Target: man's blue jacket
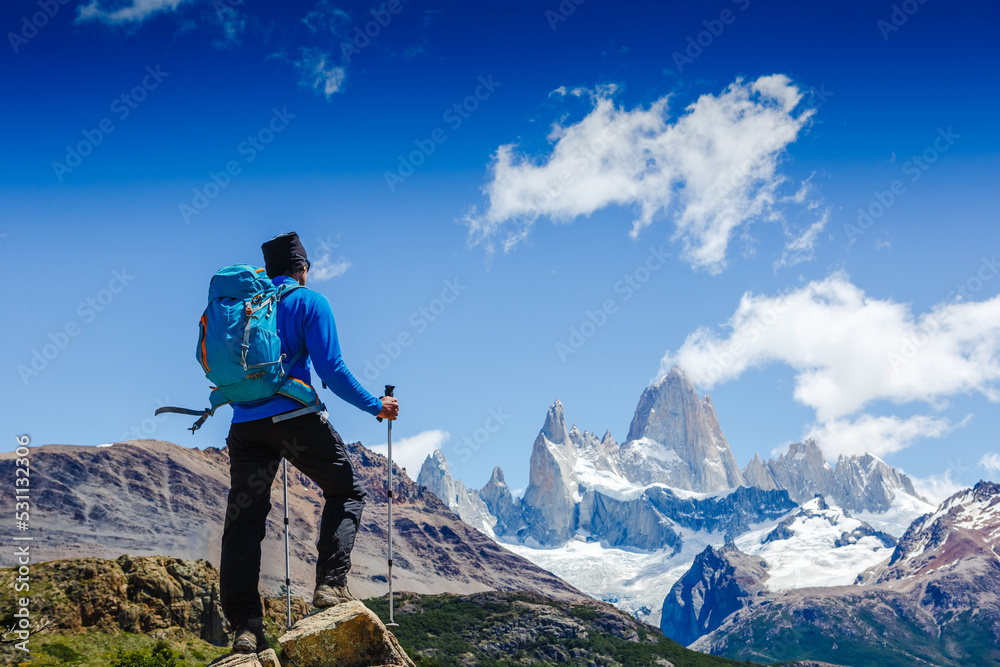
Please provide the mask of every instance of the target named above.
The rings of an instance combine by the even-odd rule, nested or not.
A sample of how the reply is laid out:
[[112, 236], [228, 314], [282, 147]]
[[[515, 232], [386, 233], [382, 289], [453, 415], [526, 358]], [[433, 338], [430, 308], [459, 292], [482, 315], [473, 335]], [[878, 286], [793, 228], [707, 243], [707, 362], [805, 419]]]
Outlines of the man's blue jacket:
[[[310, 359], [319, 377], [339, 398], [372, 415], [378, 415], [382, 409], [382, 401], [363, 388], [347, 367], [342, 358], [332, 309], [326, 297], [310, 289], [300, 288], [288, 293], [279, 304], [277, 314], [277, 325], [282, 351], [288, 361], [305, 346], [305, 351], [291, 368], [288, 375], [311, 384]], [[302, 404], [285, 396], [277, 395], [266, 399], [251, 403], [233, 404], [233, 422], [243, 422], [269, 417], [301, 408]], [[276, 285], [298, 283], [288, 276], [278, 276], [271, 281]]]

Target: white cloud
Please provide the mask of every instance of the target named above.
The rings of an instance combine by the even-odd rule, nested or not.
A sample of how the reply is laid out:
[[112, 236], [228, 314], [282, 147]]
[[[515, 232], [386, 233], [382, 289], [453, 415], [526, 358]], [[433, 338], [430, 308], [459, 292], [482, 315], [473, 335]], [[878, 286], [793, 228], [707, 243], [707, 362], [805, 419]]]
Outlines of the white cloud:
[[1000, 454], [993, 452], [989, 452], [983, 456], [979, 462], [980, 466], [986, 469], [987, 473], [988, 474], [996, 476], [1000, 475]]
[[705, 389], [740, 376], [746, 369], [781, 362], [796, 369], [795, 399], [816, 409], [818, 417], [824, 421], [850, 415], [875, 400], [885, 399], [900, 404], [917, 401], [939, 406], [941, 399], [957, 393], [980, 392], [995, 402], [1000, 399], [995, 383], [1000, 377], [1000, 297], [980, 302], [943, 303], [916, 318], [908, 305], [869, 297], [842, 272], [783, 295], [767, 297], [746, 292], [728, 323], [729, 335], [721, 336], [706, 327], [691, 333], [677, 352], [666, 354], [660, 366], [663, 374], [674, 364], [683, 367], [695, 384]]
[[[450, 434], [441, 430], [428, 430], [407, 438], [403, 438], [393, 442], [393, 462], [406, 470], [407, 474], [411, 479], [415, 479], [425, 459], [450, 438]], [[370, 448], [374, 452], [386, 456], [388, 449], [387, 442]]]
[[945, 472], [938, 475], [932, 475], [926, 478], [922, 478], [910, 477], [918, 494], [935, 504], [939, 504], [957, 492], [969, 487], [952, 479], [952, 470], [948, 468]]
[[322, 94], [328, 99], [335, 93], [340, 91], [345, 75], [344, 68], [332, 65], [333, 56], [319, 49], [300, 47], [301, 59], [294, 63], [300, 74], [300, 85]]
[[[614, 86], [606, 86], [590, 92], [595, 108], [579, 122], [564, 127], [556, 124], [549, 136], [552, 152], [538, 161], [519, 153], [514, 145], [500, 145], [490, 166], [491, 178], [484, 189], [489, 204], [481, 216], [474, 209], [466, 217], [470, 244], [483, 244], [491, 253], [498, 244], [507, 252], [527, 236], [538, 216], [546, 215], [555, 221], [569, 221], [612, 205], [636, 207], [631, 234], [633, 239], [659, 215], [672, 215], [676, 228], [674, 238], [683, 241], [686, 261], [715, 273], [724, 268], [727, 248], [734, 229], [758, 219], [777, 219], [778, 191], [786, 179], [777, 172], [780, 158], [814, 113], [810, 109], [795, 113], [803, 94], [785, 75], [764, 76], [749, 84], [739, 78], [719, 95], [704, 95], [687, 107], [684, 115], [668, 123], [668, 96], [653, 102], [649, 108], [624, 109], [613, 104]], [[552, 92], [565, 95], [564, 86]]]
[[92, 0], [89, 4], [79, 6], [78, 20], [96, 20], [114, 24], [137, 22], [142, 22], [154, 14], [163, 11], [174, 11], [184, 0], [133, 0], [131, 5], [118, 6], [113, 9], [107, 9], [103, 7], [104, 3], [99, 0]]
[[901, 450], [919, 438], [939, 438], [951, 429], [951, 423], [946, 419], [938, 419], [920, 415], [905, 419], [894, 416], [875, 416], [864, 414], [855, 420], [843, 419], [829, 421], [812, 427], [806, 438], [813, 438], [820, 444], [827, 458], [834, 459], [840, 455], [849, 455], [867, 452], [880, 456]]
[[775, 262], [774, 267], [775, 271], [780, 268], [794, 266], [803, 262], [812, 260], [815, 246], [820, 234], [824, 229], [829, 219], [829, 212], [825, 211], [819, 220], [812, 224], [798, 236], [791, 239], [786, 245], [780, 259]]
[[321, 282], [344, 274], [351, 267], [351, 262], [341, 255], [334, 257], [334, 252], [340, 245], [328, 238], [318, 240], [319, 249], [315, 254], [315, 259], [310, 259], [309, 279], [317, 282]]
[[984, 301], [944, 302], [916, 316], [907, 304], [869, 297], [840, 272], [777, 297], [745, 293], [722, 334], [704, 327], [692, 332], [676, 352], [667, 352], [661, 363], [661, 374], [678, 364], [702, 390], [740, 376], [746, 370], [774, 363], [789, 365], [795, 372], [794, 399], [815, 409], [818, 424], [813, 428], [820, 445], [846, 451], [894, 452], [919, 437], [938, 437], [949, 427], [947, 421], [920, 416], [904, 420], [895, 417], [875, 418], [866, 415], [843, 421], [879, 400], [902, 405], [918, 401], [938, 409], [954, 394], [980, 393], [992, 401], [1000, 401], [1000, 296]]

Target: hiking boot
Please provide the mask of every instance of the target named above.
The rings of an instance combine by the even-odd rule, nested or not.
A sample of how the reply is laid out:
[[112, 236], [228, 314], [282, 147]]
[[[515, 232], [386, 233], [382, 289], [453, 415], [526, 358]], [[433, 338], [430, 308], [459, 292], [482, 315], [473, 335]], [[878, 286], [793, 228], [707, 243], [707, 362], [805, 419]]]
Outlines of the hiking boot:
[[327, 584], [322, 584], [318, 585], [315, 591], [313, 601], [313, 606], [321, 609], [335, 606], [339, 604], [355, 600], [356, 599], [350, 592], [346, 583], [341, 585]]
[[234, 642], [232, 648], [233, 652], [240, 653], [257, 653], [258, 649], [262, 649], [266, 648], [266, 643], [264, 638], [263, 621], [262, 617], [256, 617], [248, 620], [237, 627]]

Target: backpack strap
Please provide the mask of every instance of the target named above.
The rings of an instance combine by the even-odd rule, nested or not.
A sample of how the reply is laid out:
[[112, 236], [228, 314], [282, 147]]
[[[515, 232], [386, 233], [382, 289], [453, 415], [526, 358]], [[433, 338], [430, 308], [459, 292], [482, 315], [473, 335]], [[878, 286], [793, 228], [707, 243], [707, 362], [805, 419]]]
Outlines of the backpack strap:
[[153, 413], [156, 415], [167, 413], [175, 413], [196, 416], [200, 418], [195, 422], [193, 426], [188, 429], [192, 431], [192, 434], [201, 427], [208, 417], [212, 415], [215, 409], [206, 409], [201, 411], [177, 407], [168, 406], [159, 408]]

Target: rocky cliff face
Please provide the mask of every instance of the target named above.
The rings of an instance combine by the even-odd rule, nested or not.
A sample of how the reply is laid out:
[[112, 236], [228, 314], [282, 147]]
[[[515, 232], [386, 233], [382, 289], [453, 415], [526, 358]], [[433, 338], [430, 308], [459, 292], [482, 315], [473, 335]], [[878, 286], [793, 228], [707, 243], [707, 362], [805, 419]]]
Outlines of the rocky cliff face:
[[579, 501], [578, 489], [579, 483], [575, 469], [576, 459], [576, 447], [569, 437], [561, 402], [556, 401], [549, 409], [542, 429], [533, 446], [530, 462], [529, 481], [523, 500], [529, 535], [542, 545], [562, 544], [574, 534], [576, 520], [576, 505]]
[[[691, 647], [734, 658], [749, 657], [773, 661], [809, 658], [852, 664], [874, 664], [904, 667], [920, 663], [952, 667], [1000, 664], [1000, 598], [996, 595], [1000, 587], [1000, 485], [980, 481], [975, 488], [956, 494], [932, 513], [915, 521], [896, 547], [889, 563], [869, 570], [858, 585], [793, 590], [753, 597], [747, 606], [728, 617], [720, 627], [695, 642]], [[803, 631], [808, 633], [808, 642], [802, 641]]]
[[922, 500], [909, 478], [877, 457], [870, 454], [865, 454], [860, 456], [840, 457], [834, 470], [835, 486], [831, 493], [835, 501], [847, 510], [883, 512], [889, 509], [896, 496], [901, 492]]
[[[33, 510], [33, 524], [39, 527], [31, 548], [34, 562], [75, 557], [116, 558], [122, 554], [159, 555], [218, 563], [229, 476], [227, 451], [215, 449], [196, 450], [161, 441], [130, 441], [103, 447], [48, 445], [32, 449], [33, 489], [46, 500]], [[395, 466], [394, 526], [394, 584], [397, 591], [464, 593], [491, 590], [533, 590], [558, 599], [579, 600], [585, 596], [550, 573], [513, 554], [463, 522], [434, 495], [410, 480], [402, 470]], [[387, 460], [356, 443], [347, 445], [348, 454], [369, 493], [352, 557], [350, 583], [353, 593], [367, 598], [387, 592], [385, 559], [387, 535], [385, 479], [387, 475]], [[322, 503], [321, 491], [290, 465], [289, 498], [293, 593], [307, 595], [314, 589], [315, 546]], [[272, 505], [263, 546], [262, 589], [276, 595], [284, 578], [284, 560], [281, 483], [278, 479], [272, 487]], [[13, 453], [0, 454], [0, 473], [13, 477]], [[12, 550], [0, 556], [0, 566], [16, 565]], [[13, 512], [13, 495], [6, 495], [0, 506]]]
[[749, 556], [740, 552], [733, 544], [729, 543], [720, 548], [708, 547], [696, 557], [691, 567], [671, 589], [664, 602], [660, 627], [667, 636], [685, 646], [720, 626], [726, 617], [745, 606], [749, 599], [766, 590], [764, 583], [767, 577], [767, 564], [763, 559]]
[[693, 385], [680, 369], [675, 366], [669, 374], [642, 393], [631, 423], [627, 439], [617, 458], [627, 480], [644, 485], [659, 483], [677, 488], [699, 492], [715, 492], [743, 485], [742, 476], [720, 427], [710, 396], [699, 399]]
[[496, 520], [495, 527], [497, 533], [519, 539], [523, 539], [526, 535], [527, 528], [519, 500], [515, 500], [505, 480], [501, 468], [495, 467], [490, 479], [485, 486], [478, 491], [478, 495], [484, 502], [488, 510]]
[[814, 439], [801, 443], [795, 443], [776, 459], [761, 461], [757, 454], [743, 471], [745, 484], [765, 489], [778, 488], [787, 490], [791, 498], [798, 503], [805, 502], [817, 495], [822, 495], [844, 509], [859, 512], [887, 512], [899, 495], [905, 494], [930, 507], [917, 493], [910, 479], [877, 457], [870, 454], [839, 457], [835, 467], [830, 466], [825, 460], [821, 449]]
[[771, 490], [778, 489], [779, 487], [769, 469], [761, 460], [758, 454], [755, 454], [753, 459], [748, 464], [743, 471], [744, 484], [749, 487], [759, 488], [763, 490]]
[[424, 462], [420, 470], [417, 480], [418, 485], [427, 487], [467, 524], [479, 530], [490, 537], [494, 537], [493, 529], [497, 522], [497, 518], [490, 510], [479, 494], [468, 489], [462, 482], [455, 480], [451, 474], [446, 460], [441, 450], [435, 450]]

